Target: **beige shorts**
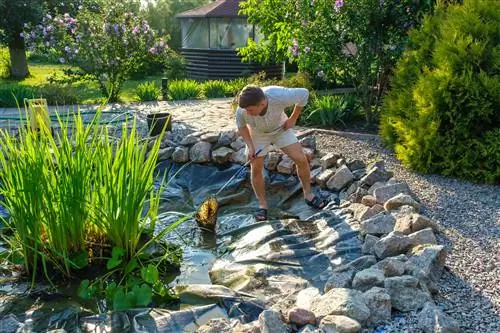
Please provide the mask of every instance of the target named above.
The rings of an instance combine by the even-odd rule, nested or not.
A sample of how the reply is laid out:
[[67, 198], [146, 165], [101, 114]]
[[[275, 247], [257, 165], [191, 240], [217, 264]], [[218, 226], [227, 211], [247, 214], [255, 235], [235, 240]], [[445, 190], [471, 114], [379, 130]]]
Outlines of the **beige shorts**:
[[260, 149], [265, 149], [267, 152], [272, 144], [273, 145], [280, 149], [299, 142], [292, 128], [291, 129], [283, 130], [277, 133], [269, 134], [263, 133], [253, 134], [252, 137], [253, 142], [256, 152]]

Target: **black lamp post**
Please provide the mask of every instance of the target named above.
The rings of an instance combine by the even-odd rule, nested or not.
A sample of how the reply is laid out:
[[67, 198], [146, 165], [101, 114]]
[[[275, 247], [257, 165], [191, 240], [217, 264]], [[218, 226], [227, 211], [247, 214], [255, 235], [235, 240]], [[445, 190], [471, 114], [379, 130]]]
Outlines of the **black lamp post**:
[[168, 78], [164, 77], [161, 80], [161, 89], [163, 100], [166, 101], [168, 100]]

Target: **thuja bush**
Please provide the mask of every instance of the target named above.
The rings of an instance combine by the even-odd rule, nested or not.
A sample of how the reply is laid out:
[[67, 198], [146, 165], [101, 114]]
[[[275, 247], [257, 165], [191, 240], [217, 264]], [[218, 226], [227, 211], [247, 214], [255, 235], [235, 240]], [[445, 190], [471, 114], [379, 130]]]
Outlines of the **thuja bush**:
[[421, 172], [435, 172], [459, 177], [474, 181], [499, 184], [500, 180], [500, 9], [500, 3], [484, 0], [465, 0], [463, 5], [440, 6], [434, 15], [426, 18], [422, 28], [411, 33], [411, 44], [398, 64], [390, 93], [386, 97], [381, 119], [381, 133], [386, 142], [394, 147], [398, 158], [407, 166]]

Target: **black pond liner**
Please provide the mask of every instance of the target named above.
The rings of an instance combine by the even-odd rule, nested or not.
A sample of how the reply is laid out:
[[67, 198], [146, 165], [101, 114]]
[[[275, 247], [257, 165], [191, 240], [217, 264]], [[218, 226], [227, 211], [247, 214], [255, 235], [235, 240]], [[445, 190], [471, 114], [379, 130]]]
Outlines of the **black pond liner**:
[[[332, 254], [325, 254], [323, 249], [335, 249], [334, 256], [339, 257], [338, 263], [345, 263], [361, 256], [361, 244], [357, 236], [357, 231], [351, 230], [343, 215], [329, 211], [317, 211], [306, 205], [300, 192], [280, 207], [276, 206], [299, 182], [294, 176], [265, 172], [270, 219], [274, 220], [257, 224], [252, 215], [258, 206], [249, 183], [249, 169], [245, 169], [225, 190], [221, 197], [232, 195], [234, 199], [219, 208], [216, 234], [200, 231], [193, 218], [188, 220], [165, 237], [168, 241], [182, 246], [184, 253], [180, 273], [170, 285], [175, 286], [193, 284], [207, 285], [212, 283], [209, 271], [222, 260], [240, 265], [268, 264], [267, 268], [260, 274], [267, 277], [291, 273], [323, 291], [326, 273], [333, 264]], [[0, 300], [5, 305], [0, 308], [0, 326], [4, 318], [13, 324], [13, 318], [30, 331], [39, 332], [63, 327], [68, 332], [77, 332], [79, 327], [86, 331], [98, 331], [103, 328], [112, 328], [114, 332], [133, 332], [134, 328], [148, 332], [180, 332], [206, 313], [216, 310], [222, 311], [230, 317], [246, 322], [254, 321], [266, 306], [263, 298], [271, 291], [259, 290], [249, 293], [244, 290], [233, 295], [174, 305], [168, 309], [139, 309], [122, 312], [95, 314], [85, 310], [85, 303], [64, 291], [74, 289], [78, 286], [67, 287], [59, 293], [35, 297], [22, 294], [26, 285], [13, 283], [0, 289]], [[236, 165], [220, 166], [191, 164], [181, 165], [166, 161], [159, 164], [157, 168], [158, 183], [166, 173], [169, 184], [162, 196], [160, 206], [160, 220], [157, 224], [157, 233], [183, 215], [193, 213], [207, 197], [216, 193], [234, 174], [240, 166]], [[254, 255], [264, 246], [272, 245], [277, 250], [264, 256]], [[315, 193], [325, 196], [332, 194], [314, 188]], [[28, 314], [37, 305], [36, 316]], [[292, 217], [299, 218], [295, 220], [285, 220]], [[244, 242], [249, 242], [248, 251]], [[234, 250], [227, 245], [235, 245]], [[250, 241], [247, 236], [253, 237]]]

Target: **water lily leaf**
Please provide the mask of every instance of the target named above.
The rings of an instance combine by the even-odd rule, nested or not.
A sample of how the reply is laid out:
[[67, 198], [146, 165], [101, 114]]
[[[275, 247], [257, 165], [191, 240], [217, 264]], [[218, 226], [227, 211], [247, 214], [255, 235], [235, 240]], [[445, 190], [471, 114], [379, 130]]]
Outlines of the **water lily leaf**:
[[118, 247], [114, 247], [112, 250], [112, 258], [108, 260], [107, 265], [107, 269], [110, 270], [117, 267], [118, 266], [122, 263], [122, 259], [120, 259], [124, 256], [125, 252], [124, 249]]
[[141, 306], [147, 306], [152, 300], [152, 289], [149, 285], [144, 284], [139, 287], [140, 286], [134, 286], [133, 291], [135, 295], [136, 299], [135, 300], [136, 305]]
[[141, 276], [144, 281], [151, 284], [155, 284], [158, 280], [159, 278], [159, 274], [158, 270], [155, 265], [150, 264], [146, 267], [141, 268]]
[[136, 268], [137, 268], [138, 264], [136, 259], [133, 259], [126, 265], [125, 270], [125, 274], [129, 274], [130, 273]]
[[87, 299], [87, 300], [92, 298], [92, 288], [90, 288], [90, 281], [86, 279], [87, 280], [82, 280], [78, 289], [77, 293], [79, 297], [83, 299]]
[[123, 288], [119, 287], [114, 295], [113, 300], [113, 309], [116, 310], [125, 310], [131, 307], [132, 306], [132, 302], [130, 302], [130, 297], [126, 297], [130, 295], [126, 295]]

